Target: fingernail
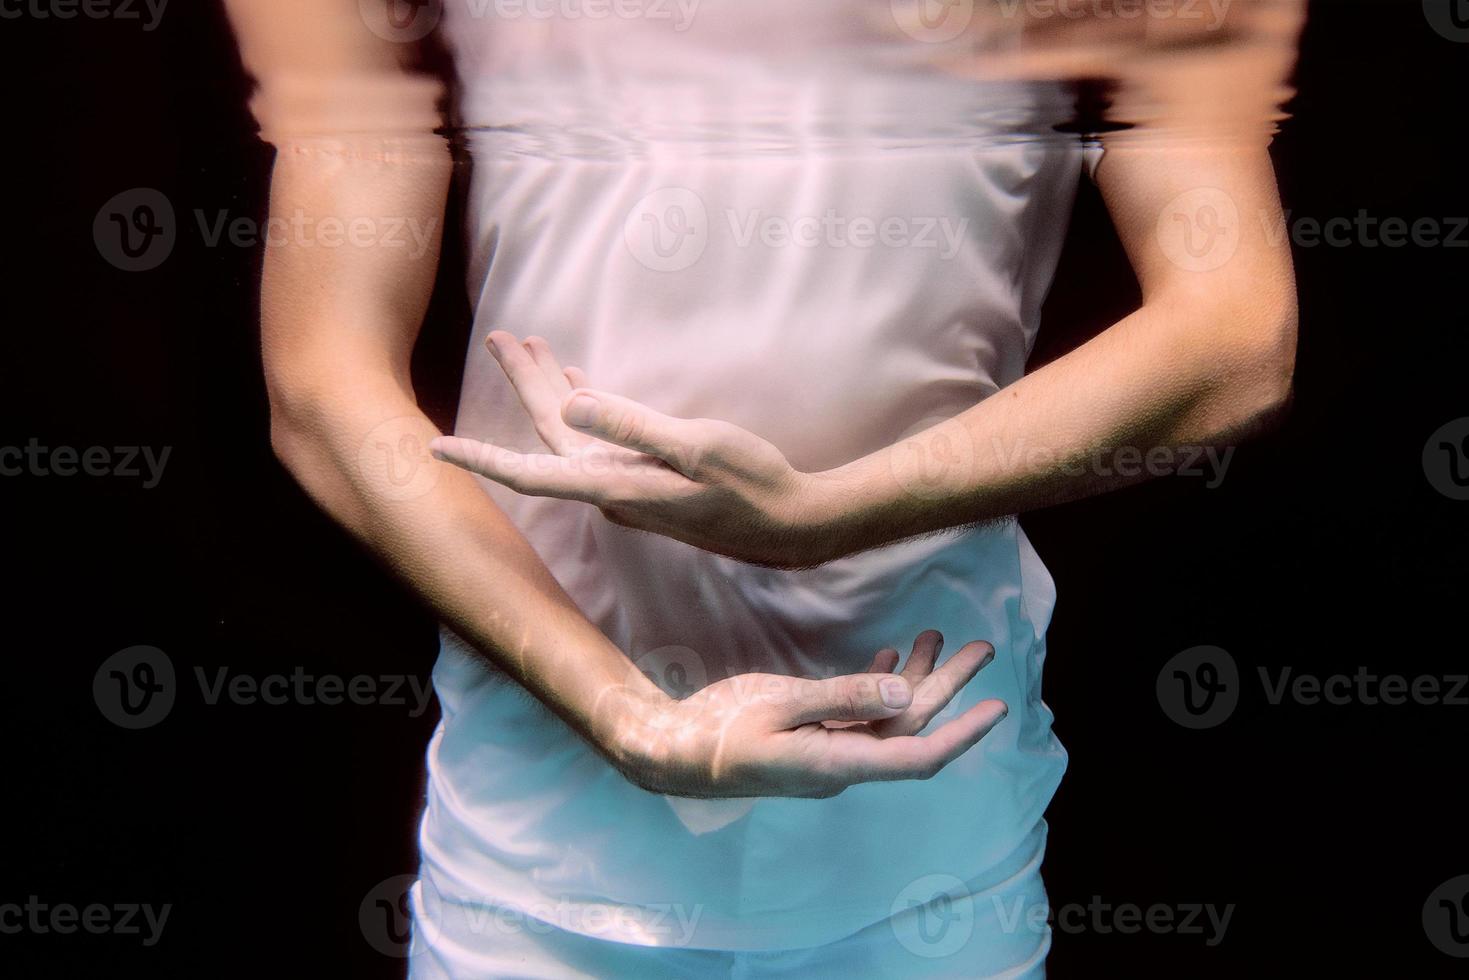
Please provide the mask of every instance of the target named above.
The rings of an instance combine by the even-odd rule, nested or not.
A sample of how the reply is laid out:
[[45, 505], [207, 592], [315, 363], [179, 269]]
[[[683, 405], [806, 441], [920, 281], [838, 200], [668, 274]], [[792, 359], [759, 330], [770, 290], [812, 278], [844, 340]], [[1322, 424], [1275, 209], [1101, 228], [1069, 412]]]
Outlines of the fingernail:
[[497, 339], [496, 332], [493, 332], [486, 337], [486, 345], [490, 352], [499, 360], [501, 356], [500, 347], [500, 341]]
[[906, 682], [898, 678], [887, 678], [879, 682], [880, 695], [885, 705], [890, 708], [906, 708], [911, 702], [911, 688]]
[[431, 455], [436, 459], [443, 460], [442, 449], [442, 442], [439, 437], [435, 437], [430, 442], [428, 447]]
[[588, 427], [595, 423], [598, 410], [598, 402], [593, 398], [586, 395], [578, 395], [568, 404], [563, 417], [568, 424], [580, 427]]

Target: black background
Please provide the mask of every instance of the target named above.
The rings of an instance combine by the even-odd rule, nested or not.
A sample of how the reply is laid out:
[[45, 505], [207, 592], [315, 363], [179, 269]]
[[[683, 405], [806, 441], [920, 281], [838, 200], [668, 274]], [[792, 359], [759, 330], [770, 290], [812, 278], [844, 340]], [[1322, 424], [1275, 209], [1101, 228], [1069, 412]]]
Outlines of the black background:
[[[259, 249], [207, 248], [193, 229], [193, 211], [260, 217], [269, 162], [243, 104], [249, 88], [217, 4], [176, 2], [151, 33], [135, 22], [5, 20], [0, 32], [37, 56], [10, 91], [13, 226], [5, 239], [3, 445], [173, 447], [162, 483], [145, 491], [137, 480], [22, 476], [1, 478], [8, 589], [3, 724], [8, 828], [0, 853], [0, 901], [173, 904], [159, 944], [119, 935], [0, 935], [0, 969], [13, 976], [395, 976], [402, 968], [364, 938], [358, 904], [378, 881], [412, 871], [423, 748], [436, 718], [389, 705], [210, 706], [185, 695], [155, 728], [121, 731], [92, 702], [92, 674], [112, 652], [138, 643], [161, 647], [179, 670], [428, 676], [436, 651], [433, 619], [306, 500], [270, 455], [255, 317]], [[1292, 976], [1308, 969], [1402, 976], [1462, 976], [1466, 963], [1433, 949], [1419, 919], [1430, 891], [1469, 868], [1462, 802], [1469, 707], [1267, 704], [1254, 671], [1444, 675], [1469, 673], [1462, 604], [1469, 584], [1469, 506], [1438, 494], [1424, 477], [1420, 453], [1435, 428], [1469, 414], [1463, 293], [1469, 248], [1296, 248], [1302, 320], [1295, 407], [1281, 430], [1238, 451], [1220, 488], [1182, 477], [1025, 517], [1024, 523], [1059, 584], [1045, 688], [1072, 764], [1053, 805], [1046, 877], [1053, 904], [1236, 905], [1224, 942], [1209, 948], [1200, 936], [1059, 931], [1051, 975]], [[1303, 41], [1293, 114], [1273, 148], [1286, 207], [1301, 218], [1466, 216], [1461, 139], [1468, 47], [1435, 34], [1418, 3], [1319, 0]], [[1084, 186], [1035, 360], [1051, 358], [1129, 310], [1137, 294], [1098, 198]], [[92, 240], [92, 217], [114, 193], [140, 186], [162, 189], [181, 215], [178, 246], [158, 270], [127, 274], [104, 262]], [[1170, 656], [1203, 643], [1228, 649], [1246, 678], [1240, 708], [1219, 728], [1189, 732], [1160, 711], [1154, 680]], [[419, 389], [441, 423], [451, 415], [468, 311], [451, 257], [418, 358]]]

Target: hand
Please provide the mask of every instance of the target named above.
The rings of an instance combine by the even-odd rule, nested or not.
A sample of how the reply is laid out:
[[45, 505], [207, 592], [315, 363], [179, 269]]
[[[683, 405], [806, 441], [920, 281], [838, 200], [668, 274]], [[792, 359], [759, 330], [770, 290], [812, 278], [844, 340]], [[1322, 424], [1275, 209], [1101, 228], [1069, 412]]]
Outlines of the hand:
[[429, 446], [435, 456], [527, 495], [550, 496], [593, 503], [613, 523], [658, 533], [739, 560], [779, 567], [801, 567], [816, 563], [818, 529], [809, 516], [819, 478], [796, 471], [774, 445], [737, 426], [717, 420], [670, 418], [629, 399], [586, 388], [587, 379], [578, 368], [562, 368], [543, 339], [532, 337], [522, 344], [505, 331], [495, 331], [486, 340], [551, 454], [524, 454], [461, 437], [438, 437]]
[[989, 643], [971, 642], [935, 671], [942, 638], [935, 630], [919, 635], [902, 673], [895, 673], [897, 650], [879, 651], [867, 672], [818, 681], [768, 674], [744, 674], [710, 685], [682, 701], [627, 695], [612, 754], [629, 778], [649, 791], [688, 797], [832, 797], [858, 782], [929, 778], [970, 748], [1004, 718], [1009, 710], [1001, 700], [985, 700], [926, 736], [917, 735], [995, 655]]

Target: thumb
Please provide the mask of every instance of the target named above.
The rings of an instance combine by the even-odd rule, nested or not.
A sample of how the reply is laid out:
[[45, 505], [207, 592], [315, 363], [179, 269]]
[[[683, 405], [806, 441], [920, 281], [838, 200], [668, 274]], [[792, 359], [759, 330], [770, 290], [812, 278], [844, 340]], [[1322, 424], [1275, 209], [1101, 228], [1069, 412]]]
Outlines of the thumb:
[[691, 455], [699, 450], [694, 422], [664, 415], [630, 399], [591, 389], [579, 388], [565, 397], [561, 409], [562, 419], [572, 428], [605, 441], [657, 457], [682, 472], [687, 472], [684, 466], [692, 464]]
[[894, 717], [907, 709], [913, 700], [913, 688], [906, 679], [896, 674], [866, 673], [846, 675], [825, 680], [800, 682], [794, 690], [793, 695], [784, 706], [787, 720], [792, 726], [824, 721], [870, 721]]

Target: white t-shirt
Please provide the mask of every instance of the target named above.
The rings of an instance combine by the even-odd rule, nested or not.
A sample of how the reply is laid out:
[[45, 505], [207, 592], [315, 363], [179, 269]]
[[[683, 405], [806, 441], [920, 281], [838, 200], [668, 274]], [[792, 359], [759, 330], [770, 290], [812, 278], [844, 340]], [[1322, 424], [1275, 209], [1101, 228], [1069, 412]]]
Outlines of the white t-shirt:
[[[685, 29], [653, 17], [479, 16], [461, 0], [445, 10], [461, 78], [474, 170], [469, 209], [472, 294], [477, 300], [456, 433], [530, 451], [540, 443], [483, 341], [492, 328], [545, 336], [562, 362], [584, 368], [595, 387], [627, 395], [668, 414], [726, 419], [771, 440], [801, 470], [838, 466], [964, 410], [1022, 376], [1084, 163], [1081, 141], [1048, 132], [1067, 110], [1059, 88], [976, 82], [933, 66], [933, 46], [853, 11], [888, 11], [884, 4], [704, 0]], [[1044, 812], [1066, 765], [1039, 690], [1054, 584], [1015, 522], [894, 544], [805, 571], [778, 571], [737, 563], [661, 537], [617, 528], [586, 504], [520, 496], [483, 481], [586, 614], [667, 690], [682, 696], [715, 679], [751, 670], [820, 677], [863, 670], [882, 646], [906, 648], [923, 628], [943, 631], [946, 657], [974, 638], [993, 642], [998, 654], [934, 725], [989, 697], [1005, 699], [1010, 717], [931, 781], [861, 784], [830, 800], [675, 801], [632, 786], [540, 703], [448, 633], [433, 677], [445, 715], [429, 749], [428, 805], [421, 828], [422, 885], [444, 903], [518, 910], [563, 929], [627, 943], [739, 950], [799, 948], [832, 942], [942, 891], [981, 893], [1039, 864]], [[419, 931], [459, 930], [458, 945], [477, 941], [457, 923], [419, 921]]]

